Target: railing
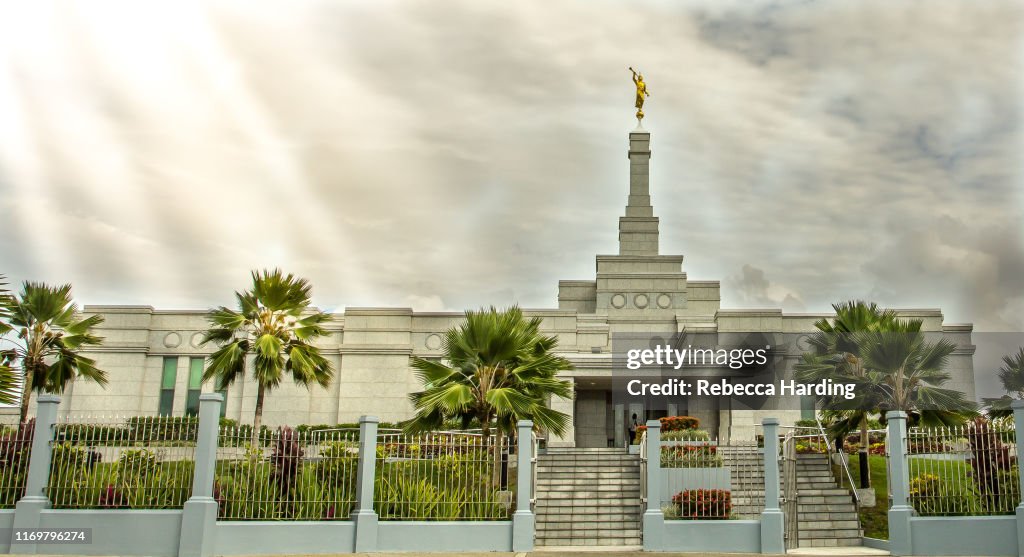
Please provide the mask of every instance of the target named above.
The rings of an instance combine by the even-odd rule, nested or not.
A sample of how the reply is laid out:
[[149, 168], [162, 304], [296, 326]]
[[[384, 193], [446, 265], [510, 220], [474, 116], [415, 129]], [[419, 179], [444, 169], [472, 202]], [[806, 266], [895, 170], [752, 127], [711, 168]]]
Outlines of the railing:
[[640, 476], [641, 500], [642, 510], [647, 510], [649, 498], [647, 482], [647, 469], [648, 455], [647, 432], [645, 431], [641, 433], [639, 444]]
[[540, 439], [535, 431], [531, 431], [531, 441], [530, 445], [531, 451], [531, 456], [530, 460], [531, 464], [530, 511], [535, 508], [537, 499], [538, 471], [538, 462], [540, 446]]
[[783, 487], [782, 505], [784, 517], [785, 532], [784, 536], [786, 549], [793, 549], [799, 546], [799, 498], [797, 472], [797, 458], [795, 429], [790, 429], [784, 436], [780, 448], [779, 456], [781, 463], [780, 469]]
[[991, 424], [982, 420], [955, 427], [923, 428], [911, 428], [907, 436], [906, 457], [910, 480], [909, 491], [909, 502], [922, 516], [1004, 515], [1013, 514], [1020, 499], [1020, 487], [1015, 464], [1016, 431], [1013, 424]]
[[289, 428], [268, 431], [261, 435], [257, 445], [253, 445], [250, 430], [237, 427], [221, 427], [219, 434], [214, 490], [214, 497], [219, 505], [219, 520], [347, 520], [355, 502], [355, 489], [359, 448], [359, 433], [352, 430], [323, 430], [300, 434]]
[[[819, 432], [824, 441], [829, 455], [830, 463], [830, 468], [832, 465], [832, 454], [838, 455], [841, 466], [845, 474], [845, 478], [849, 483], [849, 488], [858, 511], [858, 521], [859, 519], [860, 499], [858, 491], [849, 467], [848, 457], [844, 451], [842, 446], [833, 446], [820, 420], [815, 418]], [[840, 478], [840, 485], [842, 482], [842, 478]]]
[[18, 500], [24, 495], [34, 426], [34, 422], [30, 421], [20, 426], [4, 427], [0, 439], [0, 508], [13, 508]]
[[181, 508], [191, 494], [198, 423], [197, 418], [159, 418], [83, 417], [77, 416], [54, 423], [51, 465], [46, 492], [54, 508], [117, 508], [150, 509]]
[[734, 441], [721, 445], [717, 440], [709, 439], [702, 430], [687, 431], [672, 431], [663, 433], [660, 462], [664, 479], [660, 501], [666, 519], [697, 520], [725, 520], [733, 518], [757, 519], [764, 508], [764, 472], [761, 452], [756, 441]]
[[374, 506], [381, 520], [500, 520], [509, 518], [514, 497], [508, 486], [503, 463], [508, 454], [508, 437], [458, 433], [434, 433], [419, 435], [384, 433], [378, 437]]

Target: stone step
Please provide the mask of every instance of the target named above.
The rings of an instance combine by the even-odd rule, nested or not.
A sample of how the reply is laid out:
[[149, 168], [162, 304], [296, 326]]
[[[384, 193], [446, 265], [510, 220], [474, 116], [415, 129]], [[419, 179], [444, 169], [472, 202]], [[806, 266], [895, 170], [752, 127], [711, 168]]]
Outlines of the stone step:
[[853, 512], [854, 506], [851, 501], [848, 499], [839, 503], [829, 503], [809, 502], [798, 499], [798, 513], [830, 513]]
[[843, 511], [822, 512], [798, 510], [798, 521], [844, 521], [848, 520], [857, 521], [858, 517], [857, 512]]
[[[545, 474], [537, 479], [574, 477], [578, 476], [595, 478], [614, 477], [625, 475], [632, 476], [639, 476], [639, 467], [630, 467], [603, 469], [597, 471], [583, 472], [571, 467], [543, 467]], [[541, 471], [540, 466], [537, 471]]]
[[[590, 517], [595, 519], [590, 521], [584, 520], [553, 522], [538, 522], [536, 525], [538, 531], [551, 532], [579, 529], [595, 529], [607, 528], [609, 525], [607, 521], [597, 520], [596, 517]], [[617, 523], [615, 530], [639, 530], [641, 522], [634, 517], [634, 519]]]
[[862, 545], [862, 539], [858, 536], [857, 538], [827, 539], [798, 539], [799, 547], [853, 547]]
[[806, 496], [820, 496], [843, 495], [849, 495], [849, 491], [843, 488], [833, 486], [825, 489], [810, 489], [798, 488], [797, 494], [801, 499]]
[[639, 481], [641, 474], [626, 472], [613, 472], [579, 473], [549, 472], [542, 474], [538, 474], [538, 483], [556, 483], [575, 480], [588, 481], [617, 481], [624, 480]]
[[640, 536], [625, 538], [588, 538], [584, 537], [565, 539], [551, 539], [537, 538], [536, 545], [542, 547], [570, 547], [593, 546], [640, 546], [642, 543]]
[[608, 523], [613, 521], [617, 524], [640, 520], [640, 512], [624, 513], [589, 513], [575, 512], [564, 514], [537, 514], [537, 524], [549, 524], [556, 525], [560, 524], [569, 525], [581, 521], [591, 521], [595, 520]]
[[862, 535], [860, 528], [851, 528], [847, 529], [833, 529], [811, 530], [799, 530], [799, 539], [831, 539], [854, 538], [859, 539]]
[[538, 491], [546, 490], [549, 491], [572, 491], [580, 488], [585, 487], [591, 490], [608, 491], [612, 490], [631, 491], [635, 491], [639, 489], [641, 483], [639, 479], [631, 479], [621, 478], [596, 481], [594, 479], [582, 478], [574, 478], [556, 482], [550, 481], [542, 482], [538, 481]]
[[597, 498], [605, 499], [612, 498], [635, 498], [639, 500], [640, 496], [639, 490], [634, 489], [630, 490], [613, 489], [603, 490], [598, 490], [592, 487], [584, 488], [578, 485], [577, 488], [572, 490], [559, 490], [561, 491], [546, 489], [542, 490], [538, 489], [536, 493], [536, 497], [537, 501], [552, 500], [550, 501], [561, 500], [584, 499]]
[[640, 469], [640, 465], [629, 465], [607, 464], [596, 463], [578, 464], [567, 464], [563, 465], [559, 464], [539, 463], [537, 467], [538, 472], [559, 472], [572, 471], [582, 473], [616, 472], [639, 473]]
[[798, 505], [811, 504], [832, 504], [836, 505], [843, 504], [852, 505], [852, 500], [850, 494], [836, 495], [819, 495], [815, 496], [811, 495], [806, 496], [801, 494], [798, 499]]
[[626, 449], [622, 448], [602, 447], [548, 447], [543, 456], [554, 454], [626, 454]]
[[842, 520], [825, 520], [821, 521], [811, 520], [803, 520], [801, 517], [798, 521], [798, 530], [802, 532], [804, 531], [821, 530], [859, 530], [860, 526], [858, 520], [854, 519]]

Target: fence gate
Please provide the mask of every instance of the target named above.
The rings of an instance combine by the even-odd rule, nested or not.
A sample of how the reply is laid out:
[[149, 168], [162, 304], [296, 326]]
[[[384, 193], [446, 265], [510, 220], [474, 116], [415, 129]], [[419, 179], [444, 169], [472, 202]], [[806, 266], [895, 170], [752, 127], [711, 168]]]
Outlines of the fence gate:
[[795, 439], [791, 433], [784, 438], [781, 457], [782, 463], [781, 469], [783, 488], [783, 507], [785, 531], [785, 546], [786, 550], [797, 548], [799, 544], [798, 511], [797, 470], [797, 460]]

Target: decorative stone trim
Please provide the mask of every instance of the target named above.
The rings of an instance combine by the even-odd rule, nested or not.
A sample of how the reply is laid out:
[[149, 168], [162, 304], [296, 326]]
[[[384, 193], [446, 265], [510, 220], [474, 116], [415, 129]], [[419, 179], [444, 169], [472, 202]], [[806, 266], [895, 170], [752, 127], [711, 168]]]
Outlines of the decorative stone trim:
[[624, 294], [619, 293], [612, 296], [610, 301], [611, 305], [615, 308], [620, 309], [624, 307], [626, 303], [626, 298]]
[[164, 336], [163, 342], [164, 346], [168, 348], [175, 348], [181, 345], [182, 339], [181, 335], [176, 332], [171, 332]]
[[646, 308], [649, 304], [649, 297], [645, 294], [640, 293], [634, 296], [633, 300], [635, 307], [642, 309]]

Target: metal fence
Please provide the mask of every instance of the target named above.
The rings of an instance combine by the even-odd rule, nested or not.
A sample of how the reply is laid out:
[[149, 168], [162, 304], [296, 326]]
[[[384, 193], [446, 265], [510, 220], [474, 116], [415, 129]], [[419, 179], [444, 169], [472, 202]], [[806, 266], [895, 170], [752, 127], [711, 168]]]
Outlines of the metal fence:
[[158, 509], [181, 508], [191, 494], [198, 418], [153, 418], [87, 417], [79, 416], [60, 418], [54, 425], [50, 476], [45, 489], [54, 508], [101, 508]]
[[347, 520], [355, 504], [359, 449], [359, 431], [351, 429], [321, 430], [301, 433], [289, 428], [265, 431], [254, 439], [251, 427], [220, 427], [215, 472], [214, 496], [219, 506], [219, 520]]
[[701, 430], [663, 431], [659, 456], [662, 479], [659, 494], [661, 507], [667, 519], [698, 520], [724, 520], [734, 518], [757, 518], [764, 509], [764, 471], [762, 451], [756, 441], [735, 441], [725, 444], [709, 438], [707, 432]]
[[32, 438], [34, 427], [34, 422], [30, 422], [17, 426], [4, 426], [0, 436], [0, 508], [13, 508], [18, 500], [24, 495]]
[[1020, 499], [1020, 492], [1015, 455], [1016, 433], [1012, 423], [991, 423], [980, 419], [962, 426], [934, 428], [912, 428], [908, 431], [906, 456], [910, 479], [909, 502], [922, 516], [1000, 515], [1013, 514]]
[[406, 435], [400, 432], [381, 432], [378, 437], [374, 499], [374, 506], [380, 520], [504, 520], [510, 517], [514, 499], [515, 475], [509, 473], [509, 438], [461, 432], [442, 432], [417, 435]]

